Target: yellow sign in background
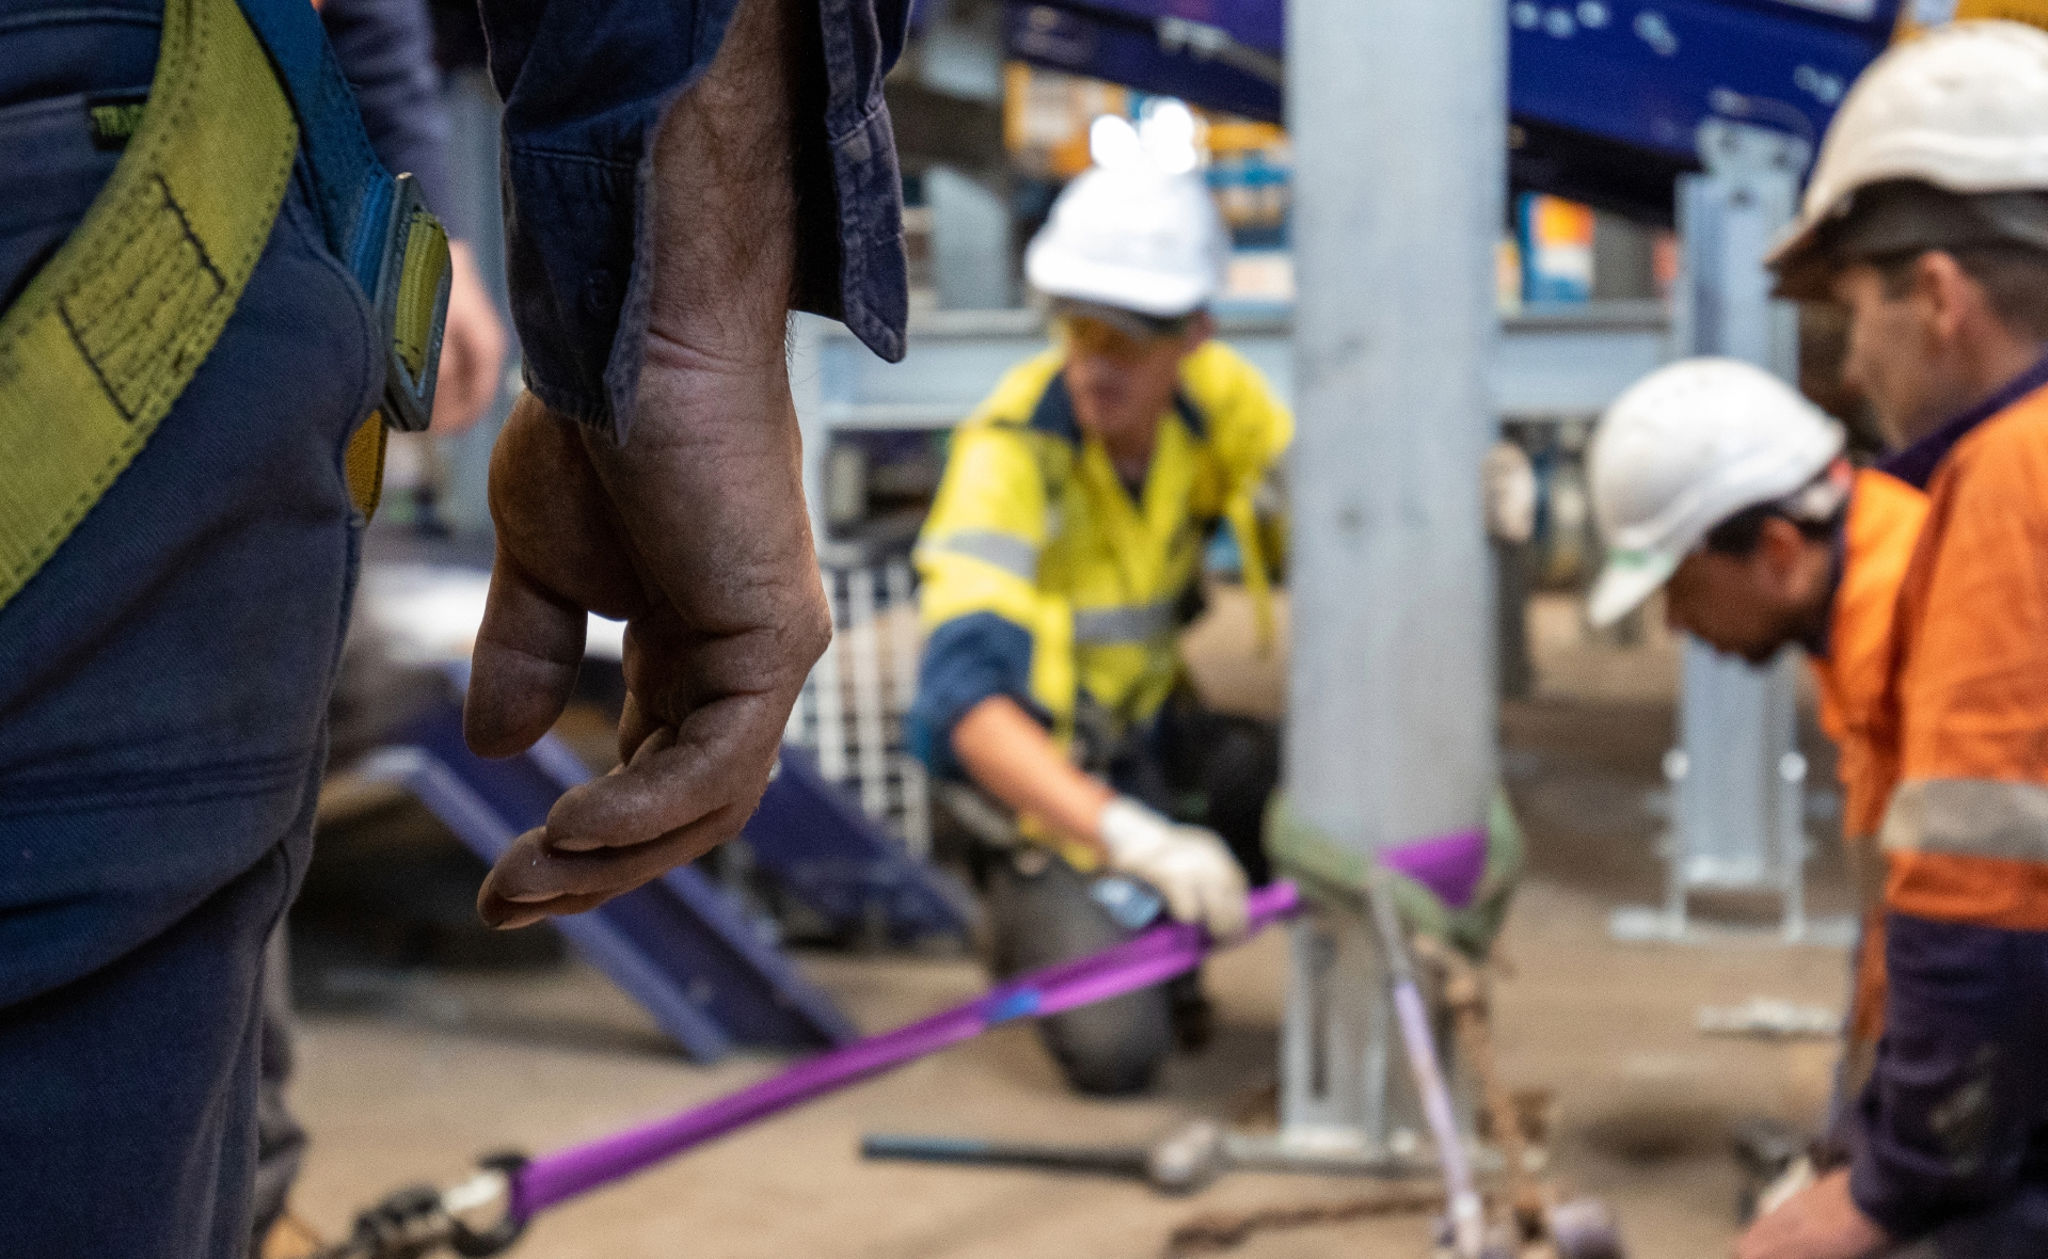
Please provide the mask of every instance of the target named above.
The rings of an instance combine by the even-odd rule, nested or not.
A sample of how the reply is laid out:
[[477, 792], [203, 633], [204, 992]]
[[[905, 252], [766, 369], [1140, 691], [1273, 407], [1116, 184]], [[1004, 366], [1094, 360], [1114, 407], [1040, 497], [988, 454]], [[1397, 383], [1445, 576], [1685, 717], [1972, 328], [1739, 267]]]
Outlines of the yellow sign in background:
[[1908, 0], [1901, 14], [1898, 33], [1900, 39], [1910, 38], [1929, 28], [1954, 20], [1977, 19], [2008, 19], [2048, 28], [2048, 0]]

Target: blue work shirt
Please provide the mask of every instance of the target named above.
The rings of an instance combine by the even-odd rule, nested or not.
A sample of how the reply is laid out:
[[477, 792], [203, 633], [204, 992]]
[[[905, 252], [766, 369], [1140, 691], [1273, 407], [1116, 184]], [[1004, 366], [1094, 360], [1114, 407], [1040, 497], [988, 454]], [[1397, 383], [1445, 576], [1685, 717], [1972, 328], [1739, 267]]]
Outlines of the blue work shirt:
[[[653, 271], [649, 193], [652, 139], [665, 108], [710, 66], [738, 0], [481, 0], [491, 76], [505, 104], [503, 165], [512, 310], [522, 346], [526, 386], [553, 409], [622, 437], [633, 413]], [[872, 350], [891, 362], [902, 357], [908, 282], [901, 236], [901, 184], [881, 81], [903, 48], [909, 0], [814, 0], [819, 36], [822, 117], [797, 117], [798, 309], [839, 318]]]
[[[425, 0], [323, 0], [320, 6], [321, 21], [344, 73], [356, 93], [358, 106], [375, 153], [391, 171], [412, 173], [425, 204], [446, 221], [452, 193], [448, 146], [451, 127], [447, 109], [441, 97], [440, 71], [434, 59], [434, 42]], [[450, 232], [462, 236], [458, 225], [450, 223]]]

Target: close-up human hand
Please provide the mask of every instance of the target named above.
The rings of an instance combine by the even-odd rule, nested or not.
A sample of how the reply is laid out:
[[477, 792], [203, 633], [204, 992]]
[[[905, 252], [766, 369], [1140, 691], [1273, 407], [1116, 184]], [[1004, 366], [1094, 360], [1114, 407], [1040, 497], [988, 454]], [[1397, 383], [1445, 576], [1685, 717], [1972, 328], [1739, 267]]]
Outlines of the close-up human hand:
[[805, 516], [786, 386], [656, 370], [642, 386], [651, 403], [724, 414], [734, 422], [678, 433], [645, 423], [622, 448], [522, 397], [493, 456], [490, 499], [499, 542], [489, 601], [477, 643], [464, 723], [470, 744], [484, 755], [508, 755], [531, 745], [557, 719], [575, 684], [589, 611], [626, 621], [626, 707], [619, 727], [620, 768], [568, 793], [555, 805], [544, 828], [523, 834], [497, 863], [479, 895], [479, 912], [495, 926], [512, 927], [593, 907], [713, 848], [737, 833], [764, 790], [793, 701], [830, 636], [830, 622]]
[[624, 439], [551, 412], [535, 397], [522, 397], [493, 453], [489, 499], [498, 542], [489, 600], [477, 643], [464, 723], [471, 747], [484, 755], [507, 755], [529, 746], [557, 719], [574, 686], [589, 611], [625, 621], [626, 702], [619, 728], [620, 768], [561, 797], [544, 827], [521, 836], [497, 863], [479, 894], [479, 913], [501, 928], [588, 909], [694, 858], [736, 835], [764, 792], [794, 700], [832, 630], [803, 496], [799, 428], [790, 392], [785, 340], [795, 261], [787, 7], [758, 1], [741, 5], [713, 68], [670, 110], [653, 141], [652, 277], [631, 416], [618, 416]]

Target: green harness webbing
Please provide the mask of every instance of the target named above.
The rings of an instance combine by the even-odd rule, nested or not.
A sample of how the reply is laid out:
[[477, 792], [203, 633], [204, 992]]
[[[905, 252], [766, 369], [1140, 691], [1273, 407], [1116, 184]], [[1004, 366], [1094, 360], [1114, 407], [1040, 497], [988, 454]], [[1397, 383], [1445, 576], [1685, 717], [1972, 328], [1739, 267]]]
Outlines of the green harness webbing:
[[264, 248], [293, 169], [299, 131], [276, 74], [235, 0], [166, 0], [158, 65], [141, 125], [81, 223], [0, 319], [0, 607], [23, 587], [143, 447], [220, 336]]

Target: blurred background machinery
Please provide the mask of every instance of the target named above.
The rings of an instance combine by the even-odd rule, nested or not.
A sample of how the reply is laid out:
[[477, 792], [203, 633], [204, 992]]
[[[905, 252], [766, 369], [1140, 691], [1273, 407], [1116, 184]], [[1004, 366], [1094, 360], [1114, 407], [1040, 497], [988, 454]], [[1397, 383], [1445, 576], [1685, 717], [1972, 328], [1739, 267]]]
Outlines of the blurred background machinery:
[[[1018, 285], [1020, 253], [1063, 181], [1089, 164], [1098, 119], [1182, 126], [1236, 242], [1221, 332], [1294, 397], [1296, 147], [1282, 123], [1287, 56], [1283, 0], [925, 0], [914, 9], [912, 46], [887, 88], [902, 151], [914, 293], [910, 357], [893, 367], [864, 356], [835, 324], [799, 317], [793, 332], [793, 381], [806, 436], [806, 475], [839, 632], [792, 718], [781, 798], [806, 800], [788, 830], [834, 817], [921, 869], [934, 850], [930, 789], [901, 737], [919, 646], [907, 552], [942, 467], [946, 436], [1003, 368], [1039, 343], [1042, 321]], [[1505, 160], [1509, 191], [1495, 236], [1501, 334], [1487, 379], [1500, 432], [1528, 454], [1539, 485], [1532, 538], [1495, 548], [1497, 676], [1508, 695], [1537, 686], [1521, 633], [1528, 592], [1580, 582], [1593, 549], [1579, 461], [1593, 415], [1629, 381], [1673, 355], [1719, 349], [1766, 363], [1824, 393], [1833, 370], [1826, 328], [1797, 332], [1786, 313], [1770, 314], [1746, 257], [1782, 218], [1818, 135], [1852, 78], [1906, 24], [1944, 18], [1928, 0], [1902, 14], [1899, 0], [1510, 0], [1502, 6], [1508, 74]], [[1792, 695], [1782, 669], [1762, 676], [1689, 651], [1679, 741], [1671, 757], [1670, 893], [1664, 904], [1616, 923], [1631, 935], [1686, 936], [1693, 890], [1765, 892], [1783, 900], [1782, 932], [1798, 935], [1805, 813], [1802, 768], [1791, 748]], [[921, 933], [892, 923], [886, 878], [814, 852], [800, 876], [743, 848], [719, 859], [712, 873], [766, 936], [900, 943]], [[516, 357], [493, 413], [475, 429], [399, 465], [378, 534], [405, 544], [372, 549], [371, 566], [419, 561], [414, 534], [435, 533], [433, 563], [473, 573], [488, 524], [483, 490], [489, 448], [517, 385]], [[437, 34], [454, 128], [456, 203], [442, 208], [457, 234], [474, 241], [492, 291], [503, 303], [494, 103], [475, 30], [460, 0], [436, 0]], [[460, 946], [452, 902], [431, 927], [393, 927], [394, 951], [508, 947], [483, 940]], [[606, 679], [588, 679], [585, 765], [602, 770]], [[306, 918], [350, 895], [316, 871]], [[323, 847], [328, 875], [350, 867], [345, 841]], [[1734, 345], [1735, 329], [1766, 327], [1767, 343]]]

